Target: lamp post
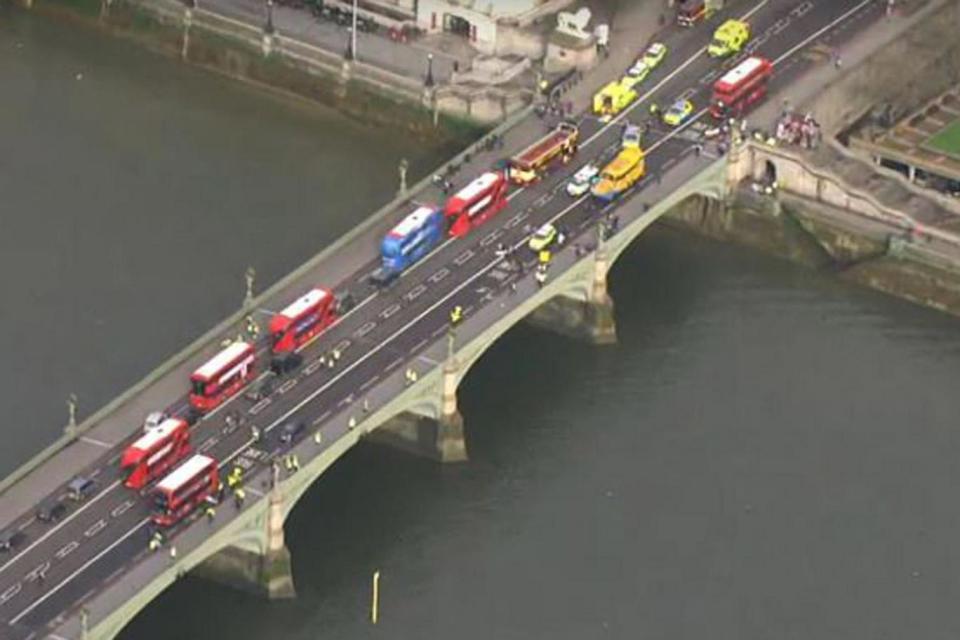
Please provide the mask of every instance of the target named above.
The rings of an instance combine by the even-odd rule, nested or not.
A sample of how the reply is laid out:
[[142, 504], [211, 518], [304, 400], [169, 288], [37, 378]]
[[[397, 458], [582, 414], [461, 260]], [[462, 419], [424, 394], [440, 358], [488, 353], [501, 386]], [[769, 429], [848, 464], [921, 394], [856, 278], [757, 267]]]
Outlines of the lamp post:
[[345, 56], [346, 60], [355, 60], [357, 53], [357, 33], [358, 11], [358, 0], [353, 0], [351, 27], [351, 33], [350, 38], [348, 41]]
[[267, 20], [265, 28], [265, 32], [268, 34], [273, 34], [275, 29], [273, 22], [273, 8], [274, 4], [273, 0], [266, 0]]
[[428, 63], [426, 75], [425, 80], [425, 87], [433, 87], [435, 83], [433, 72], [433, 53], [428, 53], [427, 58]]

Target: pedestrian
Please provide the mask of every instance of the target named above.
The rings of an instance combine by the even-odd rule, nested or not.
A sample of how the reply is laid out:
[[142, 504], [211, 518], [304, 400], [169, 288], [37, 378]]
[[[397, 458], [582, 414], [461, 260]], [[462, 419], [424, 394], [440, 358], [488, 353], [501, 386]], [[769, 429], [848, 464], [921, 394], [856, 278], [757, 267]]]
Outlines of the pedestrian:
[[362, 408], [363, 412], [367, 413], [370, 411], [370, 407], [369, 400], [365, 397], [363, 401]]
[[256, 425], [251, 425], [251, 437], [253, 441], [258, 441], [260, 438], [260, 431]]
[[172, 560], [176, 560], [177, 555], [177, 551], [176, 546], [172, 546], [171, 545], [169, 554], [171, 559]]
[[702, 145], [698, 144], [697, 143], [694, 147], [694, 153], [696, 157], [700, 157], [702, 150]]
[[322, 432], [319, 430], [315, 432], [314, 437], [314, 442], [318, 445], [322, 443]]
[[300, 467], [299, 459], [297, 455], [293, 453], [292, 460], [292, 468], [294, 472], [299, 471]]
[[834, 50], [834, 64], [835, 68], [839, 70], [841, 68], [842, 64], [842, 59], [840, 54], [838, 50]]
[[620, 220], [618, 215], [614, 215], [611, 219], [611, 228], [614, 233], [618, 231], [619, 227]]
[[509, 286], [511, 294], [515, 294], [517, 291], [517, 284], [515, 281], [511, 281], [510, 285]]
[[245, 492], [242, 488], [238, 488], [234, 494], [235, 504], [237, 509], [241, 509], [245, 500]]

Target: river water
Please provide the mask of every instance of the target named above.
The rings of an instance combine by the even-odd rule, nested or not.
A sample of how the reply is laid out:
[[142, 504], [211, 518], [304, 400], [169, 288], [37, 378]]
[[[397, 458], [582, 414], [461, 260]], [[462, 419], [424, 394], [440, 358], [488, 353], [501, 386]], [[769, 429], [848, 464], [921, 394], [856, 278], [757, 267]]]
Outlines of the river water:
[[[955, 320], [755, 253], [656, 227], [641, 238], [611, 274], [621, 343], [599, 350], [520, 325], [474, 367], [460, 391], [472, 462], [446, 469], [387, 449], [364, 445], [344, 457], [302, 500], [286, 525], [299, 599], [272, 605], [189, 577], [154, 602], [121, 636], [131, 640], [210, 637], [291, 640], [379, 638], [429, 639], [743, 638], [956, 638], [960, 628], [960, 552], [958, 396], [953, 386], [960, 375], [960, 326]], [[274, 279], [349, 227], [391, 193], [397, 157], [408, 155], [421, 170], [443, 154], [298, 107], [78, 30], [2, 13], [0, 75], [6, 93], [0, 109], [2, 224], [0, 341], [8, 360], [0, 393], [9, 418], [0, 461], [7, 468], [56, 433], [62, 396], [74, 388], [95, 407], [227, 312], [242, 293], [240, 273], [251, 259], [266, 280]], [[380, 626], [368, 623], [370, 574], [382, 574]]]

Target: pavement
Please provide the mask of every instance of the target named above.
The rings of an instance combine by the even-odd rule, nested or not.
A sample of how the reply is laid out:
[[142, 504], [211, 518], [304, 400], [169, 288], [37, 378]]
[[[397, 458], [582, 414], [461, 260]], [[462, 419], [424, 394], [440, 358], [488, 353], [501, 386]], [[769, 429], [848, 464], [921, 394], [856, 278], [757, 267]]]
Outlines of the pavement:
[[[523, 249], [530, 230], [550, 220], [569, 228], [571, 241], [553, 259], [550, 278], [575, 264], [573, 245], [593, 243], [599, 210], [586, 198], [571, 200], [563, 190], [566, 180], [586, 161], [605, 163], [619, 150], [620, 124], [642, 113], [653, 99], [663, 104], [682, 94], [705, 106], [713, 79], [734, 61], [718, 63], [702, 54], [713, 26], [701, 26], [690, 31], [669, 27], [662, 35], [672, 53], [642, 86], [643, 99], [610, 124], [580, 113], [581, 145], [577, 161], [554, 171], [532, 187], [512, 190], [510, 206], [465, 238], [447, 240], [386, 291], [374, 291], [366, 279], [377, 264], [377, 240], [414, 205], [405, 201], [395, 212], [264, 302], [260, 320], [317, 283], [351, 291], [361, 304], [304, 351], [305, 364], [264, 402], [253, 403], [240, 396], [197, 423], [193, 431], [194, 446], [226, 464], [245, 459], [256, 484], [268, 473], [269, 461], [287, 450], [271, 431], [295, 412], [323, 434], [322, 445], [313, 444], [310, 433], [295, 447], [304, 465], [348, 435], [347, 416], [357, 414], [356, 403], [366, 397], [374, 411], [403, 389], [402, 372], [412, 365], [422, 373], [439, 365], [451, 307], [461, 305], [467, 315], [457, 335], [468, 341], [535, 290], [529, 268], [537, 258]], [[53, 526], [36, 522], [31, 515], [37, 492], [12, 490], [0, 498], [0, 522], [24, 532], [26, 540], [17, 550], [0, 557], [0, 618], [9, 624], [0, 628], [0, 637], [22, 637], [54, 627], [82, 601], [90, 610], [94, 622], [152, 579], [166, 564], [146, 550], [149, 502], [120, 487], [116, 459], [123, 443], [132, 437], [146, 411], [166, 406], [174, 412], [182, 410], [187, 375], [214, 347], [162, 378], [133, 404], [110, 418], [110, 424], [91, 432], [104, 437], [102, 444], [78, 443], [61, 454], [49, 467], [60, 479], [81, 464], [98, 481], [99, 493], [72, 508], [65, 519]], [[750, 12], [757, 33], [767, 35], [758, 51], [770, 56], [789, 55], [826, 26], [852, 25], [845, 38], [877, 21], [876, 2], [841, 0], [741, 0], [715, 19]], [[676, 130], [653, 124], [645, 139], [648, 173], [621, 201], [624, 227], [647, 210], [639, 204], [656, 202], [715, 160], [709, 153], [691, 153], [699, 142], [694, 121]], [[476, 153], [450, 178], [459, 188], [501, 157], [515, 152], [546, 131], [554, 122], [531, 117], [505, 135], [504, 148]], [[183, 557], [237, 514], [233, 509], [222, 509], [213, 523], [187, 521], [170, 531]], [[517, 247], [527, 267], [526, 275], [507, 273], [494, 252], [495, 241]], [[320, 367], [319, 357], [336, 346], [344, 358], [333, 370]], [[777, 70], [785, 81], [795, 81], [807, 68], [802, 63]], [[441, 193], [418, 193], [418, 199], [442, 203]], [[255, 424], [265, 436], [261, 442], [251, 441], [249, 427]], [[38, 472], [25, 485], [40, 486], [51, 481]], [[616, 59], [597, 73], [623, 72]], [[603, 83], [604, 77], [589, 77], [583, 82]], [[226, 413], [237, 413], [237, 421], [226, 422]], [[812, 5], [812, 10], [797, 12], [799, 4]], [[58, 484], [49, 492], [58, 496], [64, 489]], [[516, 295], [508, 292], [511, 281], [518, 285]], [[38, 580], [38, 567], [47, 578]]]
[[[470, 59], [439, 48], [431, 48], [415, 43], [398, 43], [386, 37], [385, 30], [373, 34], [357, 31], [357, 60], [411, 78], [425, 80], [428, 66], [428, 54], [432, 53], [434, 57], [432, 68], [435, 81], [446, 82], [451, 74], [455, 60], [465, 69]], [[342, 56], [346, 53], [350, 39], [350, 29], [315, 17], [308, 11], [275, 5], [273, 21], [277, 33]], [[267, 19], [266, 4], [260, 0], [198, 0], [198, 8], [260, 28], [266, 27]]]

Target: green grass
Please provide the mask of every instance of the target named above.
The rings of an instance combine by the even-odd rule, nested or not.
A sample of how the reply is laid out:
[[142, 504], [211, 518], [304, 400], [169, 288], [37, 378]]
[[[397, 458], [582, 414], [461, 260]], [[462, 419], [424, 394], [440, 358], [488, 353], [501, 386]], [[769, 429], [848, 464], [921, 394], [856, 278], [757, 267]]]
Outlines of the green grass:
[[924, 146], [928, 147], [952, 156], [960, 157], [960, 120], [956, 120], [942, 129], [936, 134], [927, 140]]

